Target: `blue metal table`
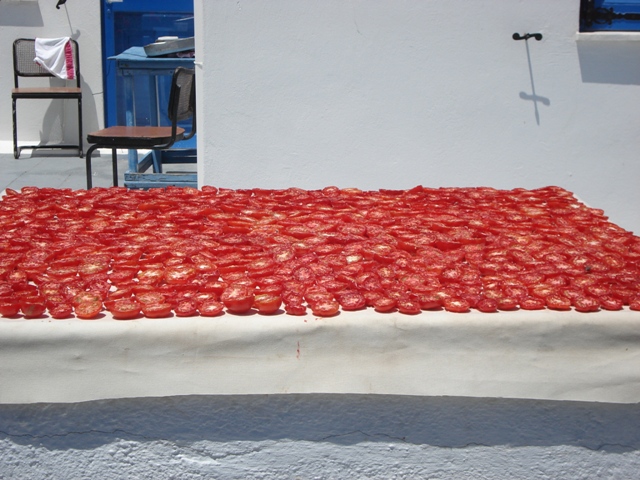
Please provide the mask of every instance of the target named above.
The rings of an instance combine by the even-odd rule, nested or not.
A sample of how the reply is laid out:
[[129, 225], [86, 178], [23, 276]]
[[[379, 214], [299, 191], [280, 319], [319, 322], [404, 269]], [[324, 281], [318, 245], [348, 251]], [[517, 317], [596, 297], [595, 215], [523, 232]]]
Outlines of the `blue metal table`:
[[[177, 67], [194, 68], [194, 58], [154, 57], [147, 57], [143, 47], [132, 47], [119, 54], [108, 59], [115, 61], [117, 75], [123, 77], [124, 83], [124, 97], [126, 108], [126, 125], [136, 125], [135, 104], [135, 76], [145, 76], [148, 80], [148, 92], [150, 92], [151, 112], [150, 125], [160, 125], [160, 120], [158, 94], [158, 76], [171, 76]], [[136, 150], [129, 150], [129, 165], [124, 177], [124, 185], [130, 188], [147, 188], [167, 186], [172, 185], [197, 187], [197, 174], [193, 172], [181, 172], [163, 173], [162, 164], [196, 163], [196, 135], [189, 140], [175, 143], [171, 149], [161, 152], [152, 152], [139, 159]], [[153, 173], [146, 172], [153, 165]], [[161, 108], [167, 109], [166, 105]]]

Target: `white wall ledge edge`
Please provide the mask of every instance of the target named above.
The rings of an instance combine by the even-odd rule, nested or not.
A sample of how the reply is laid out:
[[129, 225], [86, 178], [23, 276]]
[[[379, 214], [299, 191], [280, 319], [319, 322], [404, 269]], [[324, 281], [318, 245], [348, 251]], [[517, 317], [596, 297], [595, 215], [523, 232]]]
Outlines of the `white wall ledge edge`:
[[640, 31], [636, 32], [626, 31], [608, 31], [606, 32], [576, 32], [576, 41], [581, 42], [625, 42], [623, 41], [632, 42], [640, 42]]

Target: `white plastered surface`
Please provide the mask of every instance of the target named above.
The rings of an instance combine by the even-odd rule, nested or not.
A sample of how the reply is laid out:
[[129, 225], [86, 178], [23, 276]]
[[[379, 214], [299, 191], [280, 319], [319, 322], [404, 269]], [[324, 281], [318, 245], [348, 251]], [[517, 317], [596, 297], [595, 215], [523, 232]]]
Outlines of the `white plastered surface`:
[[425, 312], [418, 315], [380, 314], [367, 310], [343, 313], [331, 318], [259, 315], [154, 319], [116, 321], [106, 316], [96, 320], [0, 319], [0, 403], [77, 402], [97, 399], [186, 395], [314, 393], [339, 393], [520, 398], [628, 403], [640, 403], [640, 312], [625, 311], [584, 314], [573, 312], [531, 311], [501, 312], [497, 314]]

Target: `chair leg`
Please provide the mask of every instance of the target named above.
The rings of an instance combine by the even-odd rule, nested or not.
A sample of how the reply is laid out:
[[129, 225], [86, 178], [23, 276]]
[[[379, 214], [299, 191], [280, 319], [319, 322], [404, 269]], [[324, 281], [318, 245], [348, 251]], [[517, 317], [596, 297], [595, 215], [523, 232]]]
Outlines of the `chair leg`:
[[92, 188], [92, 173], [91, 160], [91, 156], [93, 152], [98, 146], [96, 143], [89, 148], [87, 152], [85, 161], [86, 165], [86, 170], [87, 190], [88, 190]]
[[81, 98], [78, 98], [78, 119], [79, 141], [78, 145], [79, 153], [79, 157], [82, 158], [84, 149], [83, 146], [83, 132], [82, 109], [82, 102]]
[[117, 150], [116, 148], [112, 148], [112, 166], [113, 182], [113, 186], [117, 187], [118, 185], [118, 177], [117, 156]]
[[13, 140], [14, 158], [18, 160], [20, 153], [17, 143], [17, 125], [16, 100], [17, 99], [13, 98], [12, 103], [12, 107], [13, 129]]

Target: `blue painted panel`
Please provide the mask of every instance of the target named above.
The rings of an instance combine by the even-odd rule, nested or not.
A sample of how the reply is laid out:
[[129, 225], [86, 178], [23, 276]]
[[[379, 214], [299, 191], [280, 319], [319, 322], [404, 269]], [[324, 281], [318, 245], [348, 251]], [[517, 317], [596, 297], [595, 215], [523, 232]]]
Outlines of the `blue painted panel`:
[[[125, 123], [124, 95], [122, 94], [123, 82], [116, 75], [114, 62], [107, 59], [133, 46], [143, 46], [154, 42], [158, 37], [171, 35], [183, 38], [194, 36], [193, 13], [193, 0], [127, 0], [119, 1], [101, 0], [102, 14], [104, 93], [105, 125], [109, 126]], [[142, 78], [136, 80], [136, 118], [136, 122], [141, 125], [148, 124], [151, 115], [149, 98], [145, 93], [148, 89], [148, 81]], [[161, 106], [167, 106], [171, 78], [158, 78], [159, 101]], [[166, 124], [168, 120], [163, 108], [161, 108], [161, 123]]]

